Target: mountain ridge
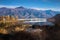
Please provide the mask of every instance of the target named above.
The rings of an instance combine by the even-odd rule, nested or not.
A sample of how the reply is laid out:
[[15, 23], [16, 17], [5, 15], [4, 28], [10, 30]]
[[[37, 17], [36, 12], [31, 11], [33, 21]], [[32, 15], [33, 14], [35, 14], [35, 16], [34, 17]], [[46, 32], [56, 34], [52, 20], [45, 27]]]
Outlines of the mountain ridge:
[[38, 10], [34, 9], [26, 8], [22, 6], [20, 7], [12, 8], [8, 8], [4, 7], [0, 8], [0, 16], [6, 15], [4, 16], [9, 15], [11, 15], [16, 16], [16, 15], [20, 18], [50, 18], [56, 15], [56, 14], [60, 14], [60, 12], [51, 10]]

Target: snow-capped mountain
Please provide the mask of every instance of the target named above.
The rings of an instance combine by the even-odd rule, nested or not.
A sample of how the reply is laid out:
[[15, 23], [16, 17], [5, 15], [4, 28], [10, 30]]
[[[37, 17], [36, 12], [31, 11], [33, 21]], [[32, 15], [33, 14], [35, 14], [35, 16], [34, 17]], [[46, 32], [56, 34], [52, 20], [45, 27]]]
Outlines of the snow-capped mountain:
[[18, 16], [20, 18], [50, 18], [57, 14], [60, 14], [60, 12], [56, 11], [48, 10], [42, 11], [44, 10], [38, 10], [25, 8], [23, 7], [11, 8], [2, 7], [1, 9], [0, 7], [0, 16], [1, 16], [5, 15], [3, 16], [9, 15]]

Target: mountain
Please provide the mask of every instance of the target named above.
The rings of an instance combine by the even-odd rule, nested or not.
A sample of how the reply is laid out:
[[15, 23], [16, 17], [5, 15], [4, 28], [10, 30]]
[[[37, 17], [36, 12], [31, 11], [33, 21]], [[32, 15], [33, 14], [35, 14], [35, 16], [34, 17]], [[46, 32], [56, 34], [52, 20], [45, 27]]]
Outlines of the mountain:
[[49, 21], [56, 24], [60, 24], [60, 14], [58, 14], [56, 15], [51, 18], [49, 18], [49, 20], [47, 21]]
[[56, 15], [56, 14], [60, 14], [60, 12], [51, 10], [47, 10], [43, 11], [44, 10], [38, 10], [26, 8], [22, 6], [21, 7], [13, 8], [8, 8], [4, 7], [0, 8], [0, 16], [4, 16], [9, 15], [18, 16], [20, 18], [50, 18]]

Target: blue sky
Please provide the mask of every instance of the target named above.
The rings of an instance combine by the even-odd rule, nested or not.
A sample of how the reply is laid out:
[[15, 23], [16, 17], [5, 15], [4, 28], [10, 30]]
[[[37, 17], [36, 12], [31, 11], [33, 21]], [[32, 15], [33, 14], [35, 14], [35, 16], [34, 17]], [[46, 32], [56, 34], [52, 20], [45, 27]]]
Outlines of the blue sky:
[[27, 8], [31, 8], [39, 10], [42, 9], [40, 10], [50, 9], [60, 11], [60, 0], [0, 0], [0, 7], [8, 7], [12, 8], [20, 6], [23, 6]]

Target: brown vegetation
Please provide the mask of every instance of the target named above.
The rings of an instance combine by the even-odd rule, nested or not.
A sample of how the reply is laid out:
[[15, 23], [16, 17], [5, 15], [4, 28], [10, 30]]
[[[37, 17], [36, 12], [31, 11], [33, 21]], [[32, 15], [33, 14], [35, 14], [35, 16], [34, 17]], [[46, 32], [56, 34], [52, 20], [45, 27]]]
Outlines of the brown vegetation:
[[[24, 31], [16, 32], [12, 34], [5, 34], [7, 35], [0, 34], [0, 40], [60, 40], [60, 27], [55, 25], [56, 26], [50, 26], [46, 25], [42, 26], [37, 25], [33, 26], [32, 27], [33, 30], [29, 32], [28, 31]], [[35, 28], [35, 26], [36, 26], [36, 27]], [[42, 30], [42, 31], [41, 32], [41, 30]]]

